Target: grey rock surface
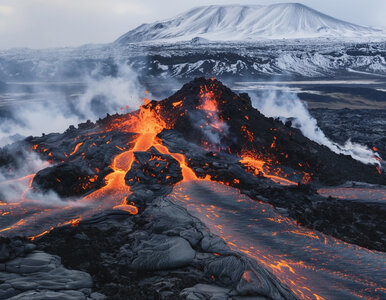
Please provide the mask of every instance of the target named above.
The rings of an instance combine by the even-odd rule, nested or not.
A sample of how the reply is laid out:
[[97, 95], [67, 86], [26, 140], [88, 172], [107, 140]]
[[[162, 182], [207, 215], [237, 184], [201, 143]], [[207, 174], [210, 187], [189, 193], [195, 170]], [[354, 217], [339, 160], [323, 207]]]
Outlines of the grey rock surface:
[[[59, 257], [40, 251], [34, 250], [34, 245], [26, 243], [21, 240], [13, 240], [10, 244], [3, 238], [0, 242], [2, 251], [6, 248], [13, 253], [18, 252], [18, 255], [0, 263], [0, 299], [90, 299], [92, 285], [93, 285], [90, 274], [76, 270], [71, 270], [67, 269], [62, 265]], [[104, 296], [100, 294], [99, 298], [95, 298], [95, 294], [94, 299], [103, 299]], [[21, 248], [30, 250], [28, 251], [17, 251]], [[17, 244], [16, 248], [9, 246]]]
[[179, 237], [170, 237], [162, 235], [154, 235], [148, 240], [143, 240], [139, 242], [138, 246], [133, 249], [136, 252], [136, 256], [129, 267], [138, 270], [160, 270], [171, 269], [188, 266], [193, 260], [195, 256], [195, 252], [191, 247], [188, 241]]
[[[230, 250], [222, 239], [210, 233], [203, 223], [189, 214], [186, 210], [164, 197], [160, 196], [146, 201], [146, 207], [139, 215], [133, 216], [123, 212], [108, 211], [87, 221], [83, 221], [76, 227], [69, 226], [56, 229], [42, 238], [38, 242], [40, 248], [60, 255], [66, 267], [79, 269], [90, 274], [95, 283], [94, 290], [113, 299], [122, 299], [130, 296], [134, 299], [242, 299], [246, 297], [254, 297], [258, 299], [297, 299], [290, 290], [282, 285], [273, 275], [252, 261]], [[144, 196], [143, 190], [138, 193]], [[133, 195], [138, 198], [135, 190]]]

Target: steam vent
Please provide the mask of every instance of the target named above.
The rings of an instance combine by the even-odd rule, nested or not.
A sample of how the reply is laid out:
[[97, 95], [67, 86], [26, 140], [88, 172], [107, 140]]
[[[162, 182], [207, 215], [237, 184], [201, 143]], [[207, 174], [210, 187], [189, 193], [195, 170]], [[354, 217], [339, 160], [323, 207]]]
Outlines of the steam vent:
[[[0, 202], [0, 299], [45, 299], [236, 299], [350, 299], [345, 289], [354, 286], [358, 298], [367, 298], [369, 292], [380, 299], [385, 297], [382, 251], [386, 250], [385, 206], [378, 202], [359, 201], [323, 196], [320, 190], [333, 189], [347, 182], [359, 182], [379, 186], [386, 185], [386, 175], [378, 165], [366, 165], [347, 155], [338, 154], [306, 137], [288, 121], [267, 118], [252, 106], [248, 93], [237, 94], [215, 79], [197, 78], [163, 101], [146, 99], [140, 109], [127, 114], [108, 115], [94, 123], [89, 121], [69, 128], [64, 132], [31, 137], [0, 149], [0, 168], [11, 171], [6, 183], [11, 187], [20, 181], [28, 182], [27, 190], [13, 189], [15, 202]], [[45, 162], [45, 167], [36, 173], [15, 179], [12, 175], [31, 159], [31, 154]], [[333, 279], [338, 291], [325, 295], [325, 285]], [[348, 276], [333, 263], [338, 258], [342, 261]]]

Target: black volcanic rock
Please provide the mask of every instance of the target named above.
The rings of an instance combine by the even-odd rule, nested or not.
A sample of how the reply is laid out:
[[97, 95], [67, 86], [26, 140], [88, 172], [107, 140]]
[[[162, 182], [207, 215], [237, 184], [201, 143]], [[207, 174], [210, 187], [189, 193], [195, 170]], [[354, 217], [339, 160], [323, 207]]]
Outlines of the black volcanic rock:
[[43, 169], [35, 175], [32, 186], [35, 191], [47, 192], [51, 190], [55, 191], [60, 197], [70, 197], [84, 194], [93, 189], [95, 185], [97, 177], [90, 169], [86, 169], [74, 164], [64, 163], [59, 165]]
[[[211, 234], [199, 220], [191, 216], [185, 209], [162, 197], [151, 197], [147, 203], [147, 207], [140, 215], [132, 216], [125, 212], [115, 211], [107, 211], [88, 220], [81, 221], [77, 227], [65, 226], [54, 230], [37, 240], [38, 248], [49, 253], [54, 253], [62, 258], [63, 265], [70, 269], [76, 269], [90, 274], [94, 283], [94, 289], [112, 299], [189, 299], [194, 296], [200, 299], [208, 299], [207, 291], [199, 290], [201, 284], [210, 289], [220, 290], [222, 299], [247, 295], [254, 298], [293, 300], [297, 299], [293, 292], [283, 285], [271, 274], [252, 260], [230, 250], [220, 238]], [[252, 275], [258, 280], [249, 282], [245, 280], [245, 272]]]
[[[337, 185], [349, 181], [357, 181], [380, 184], [386, 184], [386, 178], [384, 173], [380, 175], [375, 166], [362, 164], [349, 156], [339, 155], [303, 136], [299, 129], [290, 128], [290, 124], [284, 124], [280, 121], [265, 117], [256, 109], [252, 107], [251, 100], [247, 94], [237, 95], [217, 80], [197, 78], [184, 86], [172, 96], [159, 102], [153, 101], [146, 106], [151, 109], [166, 122], [166, 129], [172, 129], [182, 134], [185, 140], [207, 148], [213, 151], [239, 155], [245, 152], [251, 152], [263, 159], [271, 161], [275, 165], [287, 168], [289, 174], [294, 172], [311, 174], [312, 182], [330, 185]], [[70, 162], [102, 172], [101, 177], [108, 173], [107, 169], [114, 157], [122, 151], [131, 148], [130, 144], [133, 140], [133, 134], [119, 130], [120, 123], [130, 118], [131, 114], [108, 116], [95, 124], [88, 122], [79, 125], [78, 130], [73, 127], [61, 135], [57, 134], [52, 134], [38, 138], [29, 138], [28, 142], [32, 146], [38, 144], [37, 151], [46, 159], [56, 162]], [[205, 91], [210, 93], [217, 105], [217, 110], [215, 118], [212, 113], [199, 108], [203, 101], [200, 95]], [[0, 161], [9, 162], [10, 152], [2, 150]], [[112, 131], [107, 131], [103, 128], [108, 127], [111, 122], [118, 124], [117, 128]], [[79, 142], [84, 142], [76, 153], [69, 155]], [[220, 131], [215, 128], [217, 121], [221, 121], [224, 127]]]
[[5, 262], [13, 259], [19, 256], [24, 256], [28, 253], [32, 251], [36, 248], [36, 246], [30, 243], [26, 243], [25, 239], [19, 238], [6, 238], [0, 237], [0, 263], [4, 263]]
[[169, 155], [160, 154], [153, 146], [148, 152], [135, 152], [134, 155], [135, 159], [129, 172], [126, 174], [125, 179], [127, 185], [132, 186], [137, 184], [152, 185], [160, 184], [163, 185], [172, 185], [183, 179], [180, 167], [177, 161]]
[[0, 237], [0, 299], [104, 299], [103, 295], [91, 292], [92, 282], [90, 275], [86, 273], [75, 270], [71, 270], [64, 268], [60, 261], [59, 257], [36, 250], [36, 245], [30, 243], [25, 240], [18, 238], [6, 239]]
[[[365, 238], [373, 223], [378, 223], [379, 209], [372, 209], [372, 204], [357, 205], [337, 199], [330, 201], [316, 194], [314, 188], [321, 184], [336, 185], [346, 181], [361, 181], [381, 184], [385, 182], [385, 174], [379, 175], [374, 166], [364, 165], [348, 156], [338, 155], [304, 137], [300, 131], [273, 119], [264, 117], [259, 111], [253, 108], [247, 94], [237, 95], [217, 80], [198, 78], [184, 86], [172, 96], [159, 102], [153, 101], [146, 106], [165, 119], [166, 127], [158, 136], [171, 153], [182, 153], [197, 176], [203, 178], [208, 175], [215, 181], [219, 181], [235, 187], [252, 198], [268, 202], [277, 207], [287, 209], [289, 216], [305, 226], [316, 229], [349, 242], [373, 249], [382, 250], [386, 247], [381, 238], [382, 232], [371, 238]], [[110, 165], [116, 155], [132, 148], [137, 134], [121, 130], [120, 125], [135, 113], [125, 115], [110, 115], [94, 124], [90, 122], [80, 124], [78, 128], [72, 126], [63, 134], [48, 134], [41, 137], [29, 137], [24, 141], [4, 147], [0, 152], [0, 164], [3, 170], [10, 168], [16, 169], [28, 150], [32, 148], [44, 159], [60, 165], [39, 172], [34, 181], [33, 188], [45, 191], [52, 189], [62, 196], [82, 196], [105, 185], [105, 176], [111, 172]], [[159, 166], [149, 160], [156, 151], [152, 149], [146, 152], [138, 152], [132, 168], [126, 175], [126, 181], [132, 190], [140, 189], [141, 193], [132, 194], [127, 197], [127, 202], [134, 202], [140, 210], [144, 208], [148, 196], [157, 197], [171, 191], [173, 185], [181, 179], [181, 171], [176, 161], [172, 157], [160, 155]], [[280, 186], [260, 174], [251, 174], [245, 166], [238, 162], [242, 150], [252, 151], [269, 160], [288, 174], [307, 172], [312, 176], [312, 188], [291, 188]], [[215, 143], [208, 139], [208, 132], [203, 131], [199, 124], [212, 121], [207, 112], [201, 109], [203, 91], [210, 92], [217, 104], [217, 118], [223, 120], [228, 128], [222, 132], [211, 131], [220, 138]], [[359, 217], [358, 225], [351, 226], [350, 207], [356, 207], [355, 212]], [[366, 214], [371, 212], [372, 220], [369, 224], [364, 221]], [[297, 182], [303, 178], [293, 174], [290, 180]], [[62, 182], [57, 182], [56, 172], [66, 179]], [[91, 182], [85, 179], [91, 175], [90, 180], [97, 176], [97, 181]], [[337, 211], [340, 218], [334, 218], [333, 210]], [[60, 166], [63, 161], [68, 167]], [[118, 126], [111, 129], [111, 123]], [[253, 134], [252, 138], [244, 129]], [[81, 143], [77, 151], [74, 150]]]

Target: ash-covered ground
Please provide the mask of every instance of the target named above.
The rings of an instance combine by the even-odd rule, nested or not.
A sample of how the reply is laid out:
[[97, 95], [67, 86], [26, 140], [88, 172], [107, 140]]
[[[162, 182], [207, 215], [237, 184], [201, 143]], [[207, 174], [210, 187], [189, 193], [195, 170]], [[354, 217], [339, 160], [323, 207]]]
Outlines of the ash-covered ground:
[[[2, 148], [0, 158], [1, 168], [7, 176], [2, 183], [1, 219], [0, 276], [1, 298], [26, 299], [56, 298], [71, 299], [174, 299], [178, 298], [195, 299], [319, 299], [337, 295], [342, 299], [385, 297], [382, 288], [386, 239], [386, 230], [383, 220], [386, 211], [385, 202], [331, 197], [317, 190], [334, 189], [348, 182], [360, 182], [368, 188], [377, 187], [382, 196], [386, 182], [385, 174], [378, 163], [364, 164], [348, 155], [338, 154], [306, 137], [290, 123], [265, 117], [253, 107], [250, 97], [246, 93], [237, 94], [216, 80], [199, 78], [185, 85], [173, 95], [159, 102], [148, 100], [140, 110], [128, 114], [108, 116], [96, 122], [87, 122], [63, 132], [28, 138]], [[353, 111], [330, 111], [314, 110], [313, 114], [331, 139], [356, 125]], [[385, 149], [382, 133], [368, 122], [354, 138], [359, 142], [364, 142], [382, 157]], [[31, 159], [31, 152], [47, 164], [35, 173], [20, 175], [20, 171]], [[359, 260], [361, 268], [352, 268], [353, 260]], [[20, 190], [20, 180], [31, 184]], [[372, 132], [372, 137], [366, 137], [365, 132]], [[376, 120], [382, 123], [382, 114]]]

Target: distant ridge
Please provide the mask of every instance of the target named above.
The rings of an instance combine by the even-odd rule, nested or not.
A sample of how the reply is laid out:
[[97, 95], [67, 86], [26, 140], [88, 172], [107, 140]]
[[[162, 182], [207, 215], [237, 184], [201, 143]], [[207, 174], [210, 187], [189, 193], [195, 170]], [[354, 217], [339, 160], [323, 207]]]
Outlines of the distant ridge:
[[265, 6], [259, 5], [213, 5], [194, 8], [175, 17], [170, 19], [149, 24], [143, 24], [121, 36], [116, 42], [125, 44], [135, 42], [163, 40], [172, 41], [184, 41], [199, 38], [217, 41], [224, 41], [239, 40], [250, 41], [262, 39], [281, 39], [333, 37], [337, 38], [364, 37], [378, 35], [383, 31], [368, 27], [360, 26], [334, 18], [299, 3], [284, 3]]

